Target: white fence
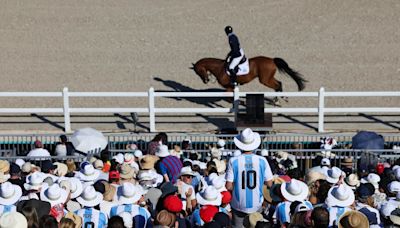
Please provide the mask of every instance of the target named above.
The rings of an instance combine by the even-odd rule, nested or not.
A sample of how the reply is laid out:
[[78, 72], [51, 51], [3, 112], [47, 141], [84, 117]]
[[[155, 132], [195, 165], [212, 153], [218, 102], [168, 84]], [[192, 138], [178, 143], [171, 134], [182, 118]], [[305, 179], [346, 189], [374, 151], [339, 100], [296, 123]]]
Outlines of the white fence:
[[[68, 88], [64, 88], [62, 92], [0, 92], [0, 97], [63, 97], [63, 108], [0, 108], [0, 113], [63, 113], [64, 117], [65, 132], [72, 132], [70, 118], [71, 113], [145, 113], [149, 114], [150, 132], [156, 132], [156, 113], [236, 113], [239, 109], [239, 99], [247, 94], [253, 94], [256, 92], [240, 92], [237, 86], [233, 92], [155, 92], [152, 87], [146, 92], [69, 92]], [[276, 113], [318, 113], [318, 130], [320, 133], [324, 132], [324, 117], [325, 113], [400, 113], [400, 107], [355, 107], [333, 108], [325, 107], [325, 97], [400, 97], [400, 91], [374, 92], [325, 92], [323, 87], [317, 92], [268, 92], [258, 93], [268, 97], [318, 97], [318, 107], [306, 108], [265, 108], [263, 112]], [[156, 97], [233, 97], [235, 102], [232, 108], [157, 108], [154, 101]], [[70, 107], [69, 101], [70, 97], [148, 97], [148, 106], [139, 108], [76, 108]]]

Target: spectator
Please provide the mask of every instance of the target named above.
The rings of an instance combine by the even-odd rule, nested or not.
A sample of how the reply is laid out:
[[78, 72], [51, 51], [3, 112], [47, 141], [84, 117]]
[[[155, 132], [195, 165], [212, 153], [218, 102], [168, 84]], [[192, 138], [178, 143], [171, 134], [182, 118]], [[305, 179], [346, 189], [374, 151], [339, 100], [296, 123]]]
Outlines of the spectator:
[[83, 208], [74, 212], [76, 214], [82, 218], [84, 224], [81, 224], [85, 227], [89, 226], [90, 224], [92, 227], [105, 228], [107, 225], [107, 217], [104, 212], [102, 212], [99, 210], [94, 207], [96, 207], [100, 204], [103, 199], [103, 195], [100, 193], [95, 191], [94, 187], [90, 185], [85, 188], [81, 194], [77, 199], [77, 200], [83, 207]]
[[[72, 143], [68, 141], [67, 136], [65, 135], [61, 135], [60, 138], [60, 142], [58, 143], [57, 144], [55, 148], [55, 155], [60, 157], [65, 156], [73, 156], [75, 151], [75, 149]], [[62, 158], [61, 160], [63, 160]]]
[[[226, 188], [231, 191], [233, 190], [233, 196], [231, 204], [233, 215], [233, 227], [239, 227], [243, 224], [243, 220], [246, 215], [260, 210], [262, 206], [263, 200], [262, 190], [264, 184], [271, 188], [273, 178], [271, 170], [266, 159], [260, 156], [253, 154], [252, 151], [258, 148], [261, 142], [260, 135], [247, 128], [234, 138], [234, 142], [237, 147], [243, 151], [244, 151], [242, 155], [230, 159], [226, 175]], [[254, 181], [257, 179], [262, 181]], [[250, 196], [253, 198], [246, 198]]]
[[125, 228], [124, 223], [124, 221], [122, 217], [118, 216], [115, 216], [111, 217], [108, 221], [108, 228]]
[[166, 145], [160, 145], [157, 150], [156, 155], [161, 159], [159, 163], [159, 169], [164, 178], [165, 183], [166, 182], [171, 182], [175, 184], [179, 175], [180, 171], [183, 166], [182, 162], [175, 156], [170, 155], [168, 149]]
[[23, 184], [26, 182], [23, 180], [22, 181], [21, 174], [22, 174], [21, 171], [20, 167], [16, 164], [15, 163], [11, 163], [10, 166], [10, 178], [7, 180], [11, 183], [20, 186], [23, 192], [26, 190], [23, 188]]
[[0, 216], [5, 213], [8, 212], [15, 212], [16, 208], [15, 204], [19, 201], [22, 195], [22, 188], [17, 185], [11, 184], [10, 182], [6, 182], [0, 185]]
[[18, 212], [7, 212], [0, 217], [0, 227], [15, 228], [28, 227], [27, 219], [26, 219], [24, 215]]
[[162, 145], [168, 145], [167, 134], [163, 132], [159, 133], [151, 140], [151, 141], [148, 145], [147, 153], [144, 154], [155, 155], [157, 151], [159, 146]]
[[350, 211], [352, 210], [351, 205], [353, 205], [355, 197], [353, 192], [350, 187], [347, 186], [343, 184], [336, 186], [334, 186], [329, 190], [328, 195], [325, 202], [327, 208], [329, 212], [329, 226], [338, 226], [339, 221], [338, 220], [345, 212]]
[[49, 151], [43, 148], [43, 145], [41, 141], [40, 140], [36, 140], [34, 143], [34, 149], [31, 150], [27, 155], [27, 157], [50, 157], [50, 155]]
[[311, 215], [312, 225], [313, 228], [327, 228], [329, 227], [329, 223], [330, 217], [329, 212], [326, 208], [322, 207], [318, 207], [314, 208]]
[[22, 209], [22, 213], [25, 217], [28, 223], [28, 228], [35, 228], [39, 227], [39, 219], [35, 208], [28, 206], [29, 207], [25, 207]]
[[179, 175], [180, 181], [179, 179], [177, 183], [178, 189], [179, 194], [180, 194], [183, 205], [183, 209], [189, 212], [192, 212], [194, 208], [195, 208], [197, 203], [196, 200], [195, 191], [192, 185], [192, 180], [195, 174], [192, 170], [191, 167], [187, 166], [182, 168], [180, 173]]

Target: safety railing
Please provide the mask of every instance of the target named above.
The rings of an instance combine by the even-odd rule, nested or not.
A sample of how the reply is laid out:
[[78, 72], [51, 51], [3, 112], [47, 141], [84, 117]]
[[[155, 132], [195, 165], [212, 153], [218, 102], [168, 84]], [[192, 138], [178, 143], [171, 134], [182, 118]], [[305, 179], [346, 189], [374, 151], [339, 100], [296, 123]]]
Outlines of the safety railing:
[[[174, 113], [178, 114], [187, 113], [191, 113], [195, 114], [202, 113], [237, 113], [239, 110], [239, 100], [247, 94], [253, 94], [256, 92], [240, 92], [238, 87], [232, 92], [155, 92], [152, 87], [146, 92], [69, 92], [68, 88], [64, 88], [62, 92], [0, 92], [0, 97], [62, 97], [63, 101], [63, 108], [38, 108], [34, 107], [26, 108], [0, 108], [0, 113], [63, 113], [64, 117], [64, 126], [65, 132], [71, 132], [71, 114], [76, 113], [146, 113], [149, 117], [150, 132], [156, 132], [156, 114], [163, 113]], [[400, 113], [400, 107], [326, 107], [325, 102], [325, 97], [400, 97], [400, 91], [372, 92], [326, 92], [323, 87], [317, 92], [264, 92], [258, 94], [263, 94], [268, 97], [314, 97], [318, 98], [318, 106], [309, 108], [303, 108], [299, 107], [293, 108], [265, 108], [263, 112], [276, 113], [313, 113], [318, 114], [318, 132], [324, 132], [324, 118], [326, 113]], [[148, 97], [148, 107], [126, 108], [75, 108], [70, 106], [70, 97]], [[194, 107], [188, 108], [173, 107], [165, 108], [160, 108], [155, 106], [155, 98], [159, 97], [205, 97], [219, 97], [223, 98], [230, 97], [234, 99], [233, 108], [198, 108]]]

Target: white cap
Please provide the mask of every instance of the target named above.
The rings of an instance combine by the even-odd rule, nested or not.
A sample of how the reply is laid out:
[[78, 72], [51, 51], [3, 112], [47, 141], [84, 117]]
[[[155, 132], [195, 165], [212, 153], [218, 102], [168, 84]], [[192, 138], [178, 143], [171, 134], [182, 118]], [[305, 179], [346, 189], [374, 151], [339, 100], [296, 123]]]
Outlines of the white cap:
[[263, 149], [261, 151], [261, 156], [265, 157], [268, 156], [269, 152], [267, 151], [269, 150]]
[[321, 161], [321, 166], [330, 166], [331, 164], [330, 160], [327, 158], [323, 158]]

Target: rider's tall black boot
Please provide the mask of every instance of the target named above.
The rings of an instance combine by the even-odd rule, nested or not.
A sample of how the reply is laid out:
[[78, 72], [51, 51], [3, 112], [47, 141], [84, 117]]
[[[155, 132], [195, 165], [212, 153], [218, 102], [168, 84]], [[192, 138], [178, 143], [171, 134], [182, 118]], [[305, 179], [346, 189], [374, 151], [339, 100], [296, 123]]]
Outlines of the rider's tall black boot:
[[235, 70], [229, 70], [230, 74], [231, 83], [233, 86], [237, 86], [237, 81], [236, 83], [237, 76]]

